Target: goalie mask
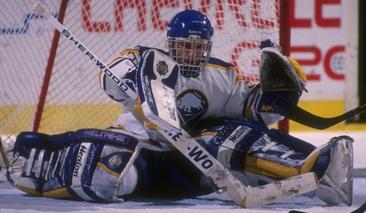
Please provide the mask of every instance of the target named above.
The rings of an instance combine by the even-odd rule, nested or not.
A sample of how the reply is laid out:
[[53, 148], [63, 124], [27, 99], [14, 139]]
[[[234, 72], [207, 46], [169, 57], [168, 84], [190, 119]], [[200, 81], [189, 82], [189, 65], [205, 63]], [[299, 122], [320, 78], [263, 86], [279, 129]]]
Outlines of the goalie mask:
[[169, 55], [179, 64], [181, 74], [186, 77], [197, 77], [202, 69], [206, 66], [210, 55], [212, 43], [211, 38], [213, 34], [213, 29], [209, 20], [206, 16], [199, 12], [194, 10], [185, 10], [185, 11], [178, 13], [171, 21], [168, 26], [167, 37], [167, 43], [169, 51]]

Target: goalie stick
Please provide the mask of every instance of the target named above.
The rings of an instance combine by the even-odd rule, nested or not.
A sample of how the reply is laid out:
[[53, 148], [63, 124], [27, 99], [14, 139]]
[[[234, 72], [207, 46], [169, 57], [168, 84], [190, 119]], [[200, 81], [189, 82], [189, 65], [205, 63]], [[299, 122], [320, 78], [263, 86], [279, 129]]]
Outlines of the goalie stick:
[[349, 119], [356, 115], [365, 111], [366, 111], [366, 104], [362, 105], [351, 110], [345, 113], [335, 117], [327, 118], [321, 117], [313, 114], [295, 105], [284, 102], [279, 101], [273, 105], [277, 105], [280, 108], [283, 113], [283, 115], [292, 120], [307, 126], [318, 129], [325, 129], [330, 127], [338, 123]]
[[[242, 207], [258, 207], [275, 201], [311, 191], [318, 187], [318, 183], [314, 173], [307, 173], [284, 180], [257, 187], [252, 188], [244, 186], [240, 181], [236, 179], [230, 171], [225, 168], [196, 141], [189, 136], [185, 131], [175, 127], [159, 117], [157, 114], [150, 117], [158, 127], [160, 133], [179, 151], [184, 155], [199, 169], [205, 174], [212, 179], [214, 183], [224, 191], [236, 203]], [[116, 77], [102, 61], [83, 44], [49, 12], [47, 8], [40, 2], [36, 2], [33, 9], [40, 14], [50, 22], [52, 26], [56, 28], [64, 37], [74, 44], [73, 46], [79, 49], [82, 54], [86, 56], [111, 79], [129, 96], [133, 99], [136, 99], [136, 95], [132, 88]], [[194, 157], [198, 153], [203, 154], [205, 161], [201, 162]], [[151, 106], [142, 108], [149, 110]], [[207, 171], [208, 166], [213, 169]]]
[[136, 94], [133, 88], [113, 74], [105, 63], [104, 63], [92, 52], [78, 39], [65, 27], [54, 17], [52, 16], [50, 12], [42, 3], [38, 1], [33, 5], [33, 9], [49, 21], [56, 30], [60, 32], [60, 34], [73, 43], [74, 47], [75, 47], [86, 56], [101, 70], [117, 85], [119, 86], [122, 91], [132, 99], [136, 99]]

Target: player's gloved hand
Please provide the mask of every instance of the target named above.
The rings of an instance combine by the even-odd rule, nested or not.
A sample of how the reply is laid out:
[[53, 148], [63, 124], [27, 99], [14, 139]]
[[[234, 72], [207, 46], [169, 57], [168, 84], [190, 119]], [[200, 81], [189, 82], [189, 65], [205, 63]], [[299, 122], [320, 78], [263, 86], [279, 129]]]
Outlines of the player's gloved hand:
[[307, 80], [304, 71], [298, 62], [294, 59], [290, 57], [284, 56], [281, 51], [281, 47], [276, 44], [270, 40], [262, 41], [260, 46], [262, 53], [261, 58], [260, 71], [260, 82], [261, 88], [263, 92], [284, 91], [299, 93], [299, 97], [305, 89], [306, 82]]
[[263, 94], [257, 108], [258, 111], [263, 112], [271, 112], [283, 115], [285, 114], [283, 106], [292, 106], [297, 104], [303, 90], [305, 90], [306, 78], [304, 71], [298, 62], [294, 59], [283, 55], [281, 51], [281, 47], [270, 40], [261, 41], [260, 47], [262, 51], [260, 70], [260, 86]]
[[263, 92], [258, 103], [257, 107], [257, 111], [260, 112], [274, 113], [279, 114], [283, 116], [287, 116], [288, 111], [289, 107], [296, 106], [298, 102], [299, 98], [298, 93], [296, 93], [285, 91], [275, 91], [271, 92]]

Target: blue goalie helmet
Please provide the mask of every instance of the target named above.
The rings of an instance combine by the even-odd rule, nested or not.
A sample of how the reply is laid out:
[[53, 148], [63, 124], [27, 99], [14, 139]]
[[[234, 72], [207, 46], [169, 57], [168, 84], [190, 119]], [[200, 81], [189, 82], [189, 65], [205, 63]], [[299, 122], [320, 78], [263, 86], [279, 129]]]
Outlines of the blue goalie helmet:
[[212, 44], [213, 29], [209, 20], [206, 16], [199, 12], [194, 10], [185, 10], [174, 16], [168, 26], [167, 35], [167, 42], [169, 51], [169, 55], [179, 64], [181, 74], [186, 77], [197, 77], [200, 73], [200, 72], [206, 65], [210, 56]]

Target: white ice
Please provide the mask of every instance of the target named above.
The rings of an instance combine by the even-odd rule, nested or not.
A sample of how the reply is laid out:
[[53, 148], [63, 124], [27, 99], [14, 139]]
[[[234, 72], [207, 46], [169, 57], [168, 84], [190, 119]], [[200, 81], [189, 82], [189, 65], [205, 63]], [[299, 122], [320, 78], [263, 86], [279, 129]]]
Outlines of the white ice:
[[[268, 205], [264, 207], [255, 209], [242, 209], [235, 205], [226, 195], [214, 193], [206, 196], [203, 196], [192, 199], [172, 200], [142, 200], [108, 204], [100, 204], [76, 201], [70, 201], [28, 196], [22, 192], [11, 187], [6, 182], [0, 183], [0, 212], [13, 213], [17, 212], [32, 213], [41, 212], [84, 213], [88, 212], [99, 213], [118, 213], [122, 212], [143, 213], [162, 213], [171, 212], [178, 213], [183, 212], [198, 213], [215, 212], [213, 213], [247, 212], [251, 213], [276, 212], [288, 212], [292, 210], [307, 212], [351, 212], [357, 208], [366, 201], [366, 178], [354, 178], [354, 194], [352, 206], [341, 205], [333, 206], [329, 206], [317, 198], [311, 198], [310, 195], [297, 197], [274, 204]], [[325, 143], [333, 136], [348, 135], [354, 138], [354, 164], [355, 168], [366, 168], [366, 158], [364, 154], [366, 150], [366, 132], [310, 132], [308, 133], [292, 133], [297, 137], [317, 145]]]

